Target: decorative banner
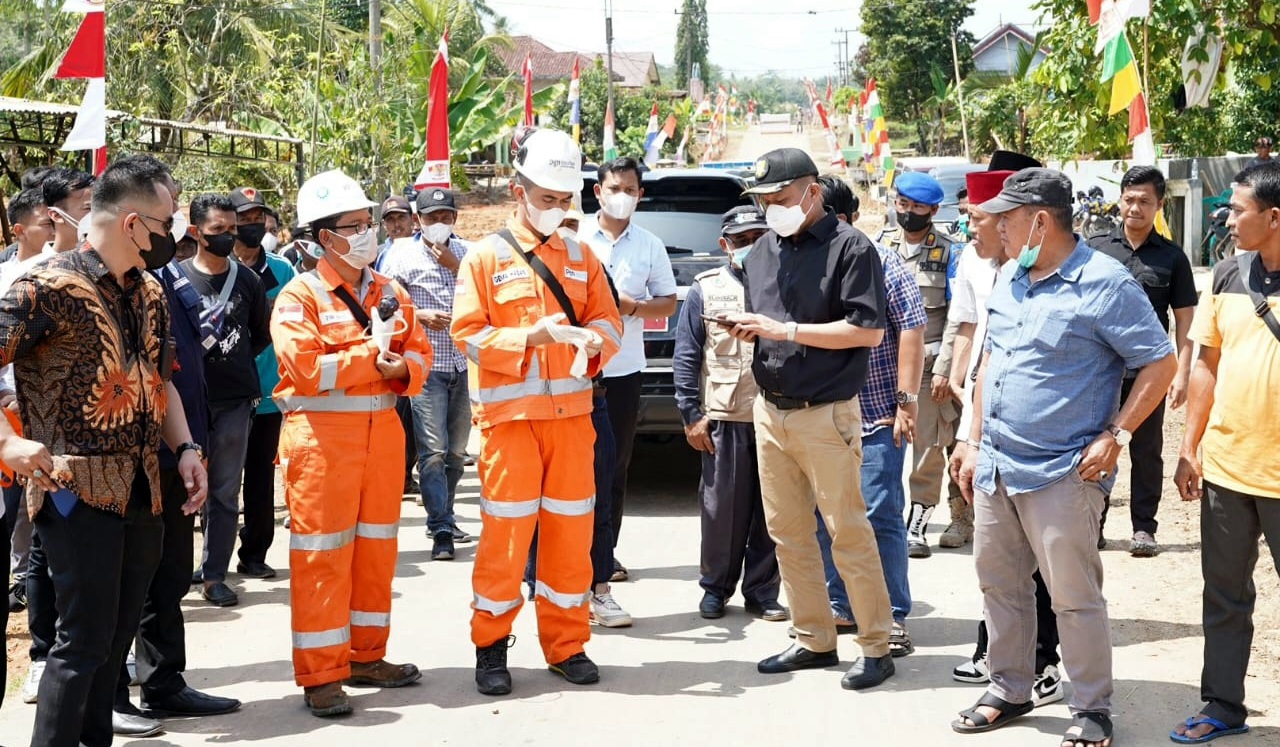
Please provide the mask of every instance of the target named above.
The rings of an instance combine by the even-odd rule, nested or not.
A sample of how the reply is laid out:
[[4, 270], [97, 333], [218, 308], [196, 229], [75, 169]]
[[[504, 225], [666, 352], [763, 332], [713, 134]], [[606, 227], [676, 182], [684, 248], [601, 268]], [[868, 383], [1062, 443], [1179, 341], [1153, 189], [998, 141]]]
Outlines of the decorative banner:
[[646, 165], [653, 167], [659, 159], [662, 146], [666, 143], [667, 140], [674, 136], [678, 123], [676, 118], [673, 114], [668, 116], [664, 123], [662, 128], [656, 135], [646, 149], [645, 161]]
[[530, 53], [526, 58], [523, 68], [524, 90], [524, 114], [523, 123], [525, 127], [534, 127], [536, 123], [535, 118], [533, 102], [533, 71]]
[[571, 80], [568, 92], [568, 100], [570, 107], [570, 120], [572, 136], [575, 143], [580, 143], [581, 137], [581, 98], [580, 89], [579, 58], [575, 56]]
[[1129, 130], [1129, 138], [1133, 145], [1133, 165], [1147, 165], [1154, 166], [1156, 162], [1156, 154], [1152, 131], [1149, 122], [1148, 109], [1144, 95], [1140, 93], [1130, 105]]
[[415, 188], [419, 190], [434, 187], [447, 189], [451, 187], [451, 170], [450, 137], [448, 115], [448, 54], [447, 36], [441, 38], [429, 81], [429, 95], [424, 168], [415, 181]]
[[104, 12], [105, 0], [65, 0], [63, 7], [61, 12], [91, 14]]
[[1102, 82], [1113, 81], [1109, 114], [1114, 115], [1128, 107], [1142, 91], [1136, 63], [1133, 52], [1125, 36], [1121, 34], [1108, 44], [1104, 53]]
[[615, 144], [615, 123], [612, 102], [607, 102], [603, 131], [603, 156], [605, 163], [614, 160], [619, 156]]
[[106, 145], [106, 111], [105, 96], [106, 90], [104, 77], [89, 80], [87, 88], [73, 127], [61, 149], [65, 151], [96, 150]]
[[96, 176], [106, 169], [106, 56], [104, 0], [67, 0], [63, 7], [64, 12], [85, 14], [78, 30], [55, 75], [58, 79], [88, 79], [88, 84], [73, 126], [61, 149], [65, 151], [94, 150], [93, 169]]
[[659, 129], [658, 119], [659, 109], [658, 104], [655, 102], [652, 106], [650, 115], [647, 126], [644, 144], [644, 150], [646, 155], [646, 159], [654, 141], [657, 137]]
[[1090, 22], [1099, 29], [1094, 53], [1100, 53], [1117, 37], [1122, 34], [1127, 20], [1135, 17], [1144, 18], [1150, 16], [1150, 0], [1089, 0]]
[[55, 75], [56, 79], [86, 79], [105, 78], [106, 72], [105, 13], [100, 11], [86, 14], [78, 30]]

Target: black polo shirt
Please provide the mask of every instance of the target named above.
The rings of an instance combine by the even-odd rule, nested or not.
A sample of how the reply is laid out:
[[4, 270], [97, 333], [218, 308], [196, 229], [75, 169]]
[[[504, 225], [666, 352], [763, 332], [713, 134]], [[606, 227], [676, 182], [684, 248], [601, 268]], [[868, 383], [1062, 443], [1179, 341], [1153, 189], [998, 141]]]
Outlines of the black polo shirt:
[[[805, 232], [783, 239], [771, 230], [755, 243], [744, 263], [747, 310], [779, 321], [815, 324], [844, 320], [857, 327], [885, 328], [886, 309], [883, 270], [879, 256], [872, 242], [862, 233], [839, 220], [829, 211]], [[870, 348], [860, 347], [832, 351], [791, 342], [757, 339], [752, 369], [760, 389], [786, 397], [814, 402], [831, 402], [851, 399], [864, 387]]]
[[1190, 261], [1179, 246], [1166, 239], [1153, 229], [1144, 243], [1134, 251], [1125, 235], [1122, 226], [1117, 226], [1111, 233], [1095, 235], [1087, 241], [1091, 247], [1121, 262], [1144, 288], [1160, 322], [1167, 332], [1170, 326], [1169, 310], [1196, 306], [1198, 299]]

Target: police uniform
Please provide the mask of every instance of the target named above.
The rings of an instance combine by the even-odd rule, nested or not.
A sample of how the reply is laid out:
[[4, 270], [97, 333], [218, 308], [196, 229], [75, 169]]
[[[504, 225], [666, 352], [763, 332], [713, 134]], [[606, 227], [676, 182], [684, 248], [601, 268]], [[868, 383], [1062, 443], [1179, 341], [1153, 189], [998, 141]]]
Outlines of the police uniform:
[[[911, 509], [908, 519], [908, 547], [910, 557], [928, 557], [930, 553], [924, 534], [930, 517], [939, 502], [945, 478], [954, 520], [963, 520], [963, 499], [956, 484], [946, 477], [947, 452], [954, 443], [956, 422], [960, 419], [959, 405], [950, 397], [940, 404], [931, 397], [932, 379], [936, 375], [949, 378], [955, 329], [946, 323], [951, 293], [950, 283], [964, 245], [932, 225], [918, 247], [907, 244], [904, 228], [894, 226], [883, 231], [876, 240], [901, 256], [916, 277], [928, 319], [925, 329], [925, 358], [918, 401], [918, 412], [909, 485]], [[910, 172], [899, 177], [896, 185], [900, 195], [921, 204], [937, 205], [941, 202], [943, 191], [934, 179]]]

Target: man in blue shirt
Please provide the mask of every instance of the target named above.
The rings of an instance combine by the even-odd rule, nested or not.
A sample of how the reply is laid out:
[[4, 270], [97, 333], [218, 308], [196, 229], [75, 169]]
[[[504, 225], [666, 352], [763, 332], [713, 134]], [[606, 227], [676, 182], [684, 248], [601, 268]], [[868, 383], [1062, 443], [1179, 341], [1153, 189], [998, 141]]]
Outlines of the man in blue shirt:
[[[989, 301], [988, 330], [974, 398], [977, 412], [966, 441], [958, 482], [975, 507], [975, 562], [988, 622], [990, 683], [987, 693], [951, 727], [961, 733], [995, 729], [1032, 710], [1037, 609], [1031, 572], [1039, 566], [1050, 592], [1057, 617], [1065, 669], [1073, 685], [1070, 707], [1074, 718], [1063, 740], [1079, 747], [1105, 747], [1111, 740], [1112, 653], [1109, 622], [1102, 590], [1103, 572], [1096, 542], [1104, 496], [1113, 483], [1117, 459], [1135, 429], [1165, 395], [1178, 367], [1174, 350], [1141, 288], [1121, 264], [1089, 248], [1072, 230], [1072, 184], [1062, 172], [1032, 167], [1008, 177], [999, 196], [980, 205], [984, 212], [1000, 216], [999, 231], [1005, 251], [1017, 260], [1004, 268]], [[1129, 397], [1120, 407], [1119, 388], [1125, 369], [1140, 370]]]

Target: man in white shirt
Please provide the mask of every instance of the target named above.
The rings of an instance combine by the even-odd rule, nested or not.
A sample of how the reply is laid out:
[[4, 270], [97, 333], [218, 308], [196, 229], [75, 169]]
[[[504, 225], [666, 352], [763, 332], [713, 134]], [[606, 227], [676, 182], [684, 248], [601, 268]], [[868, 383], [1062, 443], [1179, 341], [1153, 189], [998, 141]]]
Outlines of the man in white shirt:
[[[675, 312], [677, 287], [664, 242], [649, 231], [633, 224], [631, 218], [643, 196], [640, 167], [634, 158], [622, 158], [600, 165], [595, 193], [602, 209], [581, 222], [578, 239], [589, 245], [608, 270], [616, 287], [624, 326], [621, 349], [606, 365], [603, 372], [609, 416], [616, 443], [617, 460], [611, 496], [597, 495], [596, 511], [611, 510], [613, 535], [612, 544], [616, 548], [623, 517], [627, 476], [639, 411], [641, 380], [646, 363], [643, 342], [644, 319], [668, 319]], [[592, 620], [608, 626], [612, 620], [631, 620], [606, 591], [604, 595], [594, 594], [591, 606]], [[628, 572], [615, 558], [612, 581], [627, 580]]]

